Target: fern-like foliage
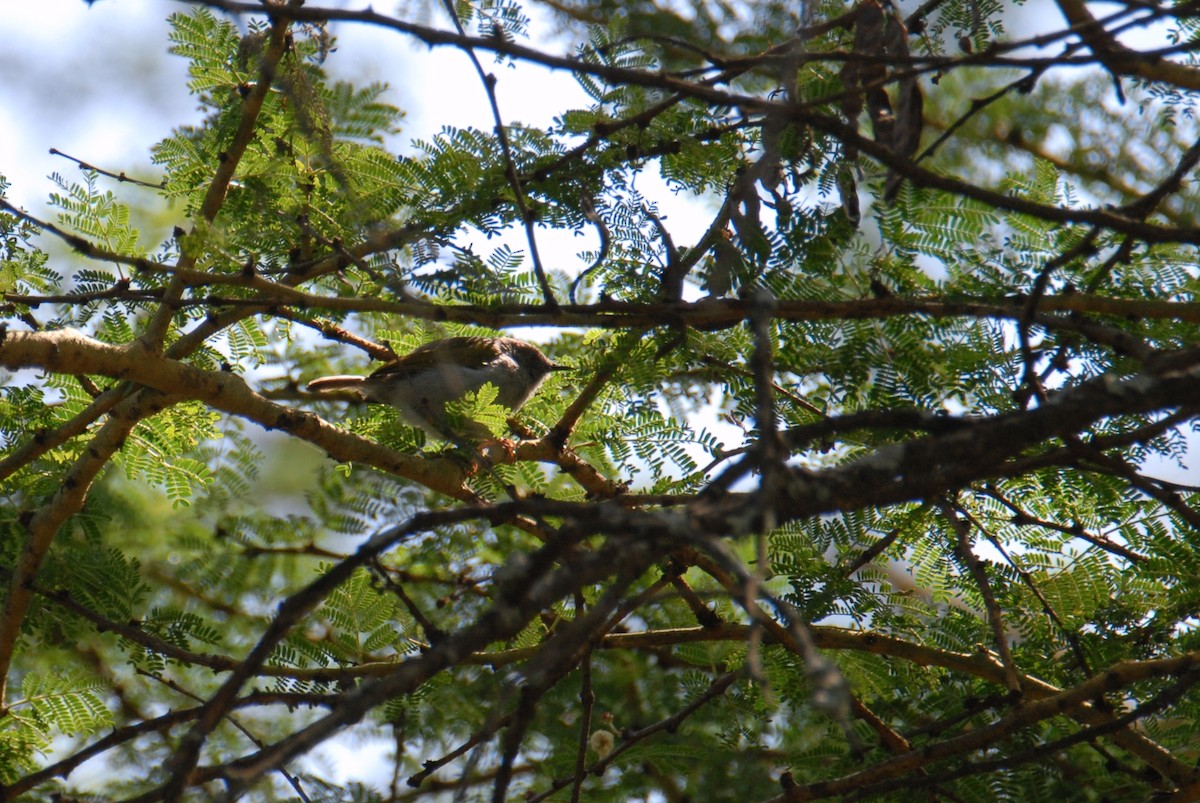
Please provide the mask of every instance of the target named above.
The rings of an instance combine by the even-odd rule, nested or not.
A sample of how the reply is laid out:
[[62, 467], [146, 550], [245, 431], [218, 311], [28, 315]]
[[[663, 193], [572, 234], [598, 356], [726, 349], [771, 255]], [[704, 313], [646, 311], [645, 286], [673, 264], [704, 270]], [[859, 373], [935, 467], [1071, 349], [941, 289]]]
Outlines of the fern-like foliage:
[[[77, 793], [76, 763], [102, 752], [108, 797], [386, 800], [407, 779], [416, 797], [587, 799], [787, 799], [1126, 800], [1185, 794], [1194, 783], [1200, 501], [1195, 482], [1197, 301], [1195, 142], [1190, 18], [1174, 17], [1171, 56], [1103, 45], [1163, 10], [1127, 9], [1044, 36], [1087, 46], [1032, 61], [1005, 51], [1012, 11], [993, 0], [928, 3], [902, 17], [886, 3], [555, 1], [535, 17], [519, 0], [468, 0], [379, 13], [292, 6], [236, 19], [204, 5], [170, 17], [170, 57], [185, 60], [197, 117], [171, 130], [136, 171], [162, 179], [121, 186], [108, 167], [48, 180], [53, 226], [7, 202], [0, 215], [0, 650], [0, 788], [19, 800]], [[561, 365], [518, 412], [502, 407], [491, 384], [452, 403], [439, 435], [411, 427], [394, 408], [308, 382], [321, 375], [363, 375], [438, 338], [503, 334], [531, 340]], [[333, 33], [349, 18], [415, 59], [446, 45], [482, 73], [479, 85], [427, 104], [477, 104], [482, 116], [400, 141], [404, 116], [383, 80], [348, 80]], [[512, 116], [512, 88], [545, 67], [570, 72], [580, 90], [541, 119]], [[325, 770], [323, 740], [388, 757], [389, 790]], [[398, 97], [422, 97], [404, 71]], [[65, 233], [70, 255], [42, 242]]]

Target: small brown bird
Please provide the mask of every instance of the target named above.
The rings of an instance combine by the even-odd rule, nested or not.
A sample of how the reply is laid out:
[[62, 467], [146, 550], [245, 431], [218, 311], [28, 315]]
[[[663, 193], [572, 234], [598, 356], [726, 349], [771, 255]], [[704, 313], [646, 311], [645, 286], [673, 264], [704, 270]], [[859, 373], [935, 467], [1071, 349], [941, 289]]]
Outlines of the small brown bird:
[[[525, 404], [551, 372], [573, 369], [553, 362], [535, 346], [515, 338], [453, 337], [426, 343], [395, 361], [381, 367], [366, 377], [343, 375], [323, 377], [308, 383], [307, 390], [319, 393], [341, 390], [356, 392], [368, 401], [387, 404], [395, 408], [406, 422], [440, 438], [446, 438], [451, 431], [446, 419], [446, 404], [491, 383], [497, 390], [496, 403], [515, 411]], [[482, 433], [473, 431], [469, 435], [487, 434], [485, 428]]]

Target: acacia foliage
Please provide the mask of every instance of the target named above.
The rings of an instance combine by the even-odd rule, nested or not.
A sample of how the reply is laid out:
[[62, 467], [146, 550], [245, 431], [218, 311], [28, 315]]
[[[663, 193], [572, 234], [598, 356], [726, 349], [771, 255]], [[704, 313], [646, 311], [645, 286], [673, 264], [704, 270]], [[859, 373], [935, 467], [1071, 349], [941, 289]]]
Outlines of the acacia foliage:
[[[172, 50], [187, 61], [204, 120], [178, 129], [147, 156], [163, 178], [144, 192], [186, 222], [156, 245], [100, 169], [55, 181], [53, 222], [3, 203], [1, 364], [14, 372], [0, 395], [0, 548], [6, 588], [0, 630], [0, 787], [6, 799], [47, 800], [77, 784], [76, 766], [99, 756], [104, 799], [427, 800], [460, 792], [469, 799], [876, 800], [1120, 799], [1196, 795], [1200, 509], [1186, 454], [1200, 399], [1196, 252], [1194, 19], [1186, 7], [1131, 5], [1099, 19], [1074, 0], [1037, 4], [1060, 23], [1025, 50], [999, 3], [929, 2], [906, 16], [868, 0], [852, 5], [694, 4], [687, 15], [636, 0], [538, 5], [560, 25], [552, 40], [533, 41], [525, 11], [513, 2], [459, 3], [451, 25], [414, 6], [389, 15], [309, 6], [211, 1], [172, 16]], [[394, 357], [433, 337], [538, 325], [548, 353], [577, 370], [554, 375], [514, 424], [521, 439], [482, 458], [429, 443], [390, 412], [306, 395], [306, 379]], [[390, 150], [401, 119], [380, 85], [354, 86], [327, 77], [331, 20], [383, 27], [401, 39], [465, 50], [488, 93], [510, 62], [571, 70], [591, 101], [540, 129], [498, 118], [496, 129], [446, 129], [398, 155]], [[353, 726], [353, 738], [393, 747], [375, 785], [340, 785], [309, 755]], [[670, 191], [713, 198], [703, 236], [687, 242], [637, 177], [656, 170]], [[1166, 52], [1130, 51], [1114, 34], [1155, 21], [1169, 29]], [[535, 246], [548, 229], [587, 234], [592, 250], [551, 260]], [[48, 256], [46, 239], [64, 239], [76, 257]], [[474, 414], [500, 425], [483, 393]], [[712, 432], [713, 409], [735, 426]], [[218, 11], [243, 14], [242, 32]]]

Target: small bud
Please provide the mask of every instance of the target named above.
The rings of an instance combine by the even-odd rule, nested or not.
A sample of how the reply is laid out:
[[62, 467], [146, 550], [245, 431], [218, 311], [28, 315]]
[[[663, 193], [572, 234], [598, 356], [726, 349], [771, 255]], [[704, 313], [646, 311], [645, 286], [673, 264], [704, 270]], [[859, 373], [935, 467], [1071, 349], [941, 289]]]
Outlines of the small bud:
[[612, 751], [615, 745], [615, 737], [609, 730], [598, 730], [593, 732], [589, 738], [589, 747], [597, 754], [600, 759], [606, 758]]

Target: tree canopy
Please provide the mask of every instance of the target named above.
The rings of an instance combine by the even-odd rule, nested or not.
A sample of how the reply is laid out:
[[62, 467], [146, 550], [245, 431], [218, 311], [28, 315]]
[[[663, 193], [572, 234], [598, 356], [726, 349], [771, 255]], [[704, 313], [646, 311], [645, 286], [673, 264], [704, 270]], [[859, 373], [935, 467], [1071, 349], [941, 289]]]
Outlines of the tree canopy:
[[[936, 0], [900, 8], [874, 1], [668, 4], [643, 0], [399, 3], [385, 12], [282, 1], [196, 0], [172, 13], [170, 42], [144, 42], [185, 59], [202, 120], [178, 127], [136, 165], [82, 164], [78, 177], [54, 176], [53, 220], [0, 197], [0, 445], [0, 795], [10, 801], [92, 793], [103, 800], [1128, 800], [1200, 798], [1200, 582], [1200, 494], [1188, 447], [1200, 413], [1200, 229], [1197, 18], [1194, 4]], [[394, 409], [306, 391], [313, 377], [366, 372], [436, 338], [503, 332], [532, 341], [563, 365], [509, 421], [484, 390], [458, 403], [504, 442], [447, 444], [405, 424]], [[353, 85], [328, 74], [347, 26], [371, 26], [404, 43], [457, 51], [473, 65], [493, 126], [452, 128], [396, 149], [402, 114], [379, 84]], [[536, 66], [571, 74], [589, 99], [540, 127], [509, 117], [496, 89]], [[318, 754], [338, 743], [386, 757], [371, 777], [348, 782]], [[399, 75], [392, 81], [411, 95], [437, 91]]]

